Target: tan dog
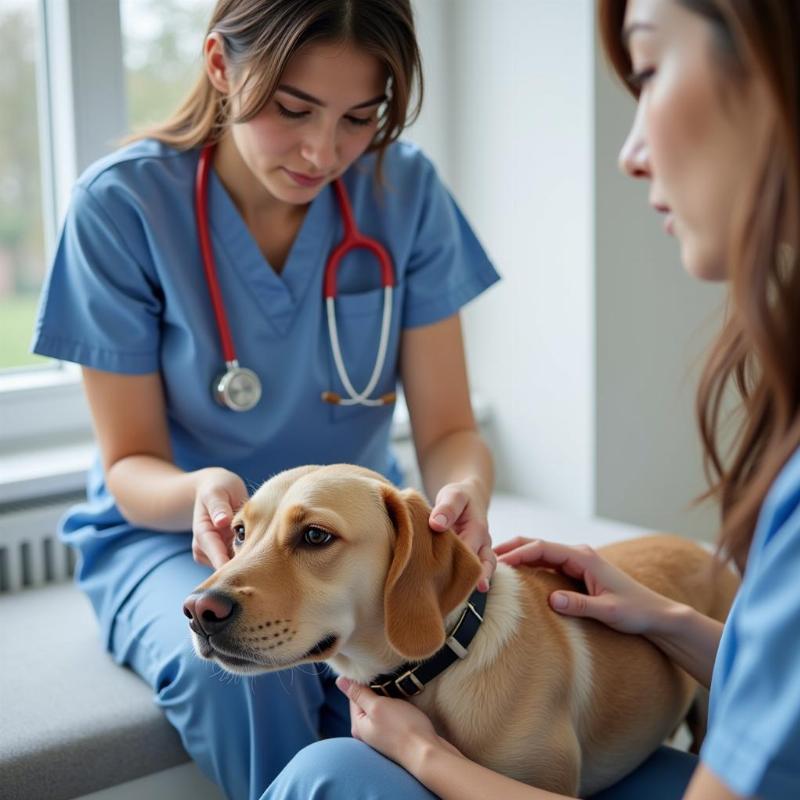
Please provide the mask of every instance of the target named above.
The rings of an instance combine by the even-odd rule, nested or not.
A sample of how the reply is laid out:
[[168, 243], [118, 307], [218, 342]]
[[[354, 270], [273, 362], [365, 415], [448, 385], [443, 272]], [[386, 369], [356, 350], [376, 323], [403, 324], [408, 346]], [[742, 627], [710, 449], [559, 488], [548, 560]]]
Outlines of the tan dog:
[[[364, 683], [405, 663], [425, 660], [441, 648], [479, 578], [480, 564], [453, 533], [435, 534], [428, 528], [429, 505], [413, 490], [399, 491], [375, 472], [347, 465], [290, 469], [265, 483], [235, 517], [236, 556], [198, 588], [186, 603], [198, 654], [235, 673], [252, 673], [289, 668], [305, 662], [325, 660], [340, 674]], [[696, 684], [644, 638], [617, 633], [597, 622], [561, 617], [548, 607], [548, 596], [555, 588], [576, 587], [570, 580], [545, 569], [511, 569], [501, 564], [494, 577], [482, 622], [465, 656], [432, 681], [411, 701], [429, 714], [437, 730], [471, 759], [526, 783], [570, 795], [595, 792], [619, 779], [649, 755], [681, 722], [695, 695]], [[675, 537], [647, 537], [602, 548], [602, 554], [651, 588], [723, 620], [738, 584], [734, 576], [724, 569], [712, 580], [712, 559], [702, 548]]]

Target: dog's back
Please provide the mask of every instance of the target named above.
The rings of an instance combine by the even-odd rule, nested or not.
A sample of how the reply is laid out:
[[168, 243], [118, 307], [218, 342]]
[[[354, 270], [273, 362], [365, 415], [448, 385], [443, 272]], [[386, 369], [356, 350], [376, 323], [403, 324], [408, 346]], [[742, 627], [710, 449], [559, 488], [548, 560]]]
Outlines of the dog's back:
[[[577, 582], [544, 568], [498, 569], [487, 607], [487, 620], [512, 615], [520, 619], [506, 635], [490, 667], [475, 671], [472, 655], [416, 701], [465, 754], [494, 769], [541, 788], [572, 795], [593, 793], [615, 782], [639, 764], [667, 738], [683, 720], [696, 694], [697, 684], [645, 638], [616, 632], [598, 621], [562, 616], [550, 610], [548, 598], [555, 589], [581, 589]], [[729, 569], [718, 567], [709, 553], [697, 545], [675, 536], [650, 536], [619, 543], [600, 549], [600, 554], [650, 588], [717, 619], [724, 619], [739, 582]]]
[[[198, 654], [231, 671], [248, 674], [325, 660], [351, 680], [365, 681], [427, 659], [443, 647], [481, 573], [478, 560], [452, 531], [434, 534], [429, 527], [430, 505], [414, 490], [399, 491], [379, 475], [347, 464], [300, 468], [279, 474], [263, 485], [237, 514], [235, 522], [246, 534], [233, 559], [205, 581], [186, 602]], [[552, 570], [499, 566], [486, 601], [484, 618], [465, 656], [432, 680], [411, 700], [429, 713], [438, 730], [471, 759], [524, 782], [567, 795], [596, 790], [615, 781], [643, 760], [676, 727], [692, 700], [694, 683], [646, 639], [615, 632], [598, 622], [559, 615], [550, 608], [547, 598], [558, 587], [580, 588]], [[721, 620], [727, 611], [738, 581], [723, 568], [713, 574], [713, 560], [703, 549], [675, 537], [649, 537], [603, 548], [603, 555], [653, 589]], [[222, 598], [236, 611], [210, 625], [200, 606]], [[253, 636], [253, 631], [280, 619], [286, 637]], [[308, 532], [329, 533], [321, 542], [307, 540]]]
[[[602, 624], [586, 621], [585, 626], [592, 666], [592, 681], [597, 693], [609, 700], [595, 705], [584, 718], [580, 733], [584, 758], [581, 774], [581, 791], [591, 793], [606, 786], [637, 765], [667, 738], [684, 719], [697, 694], [698, 684], [671, 661], [655, 646], [642, 638], [614, 632]], [[738, 580], [731, 570], [718, 564], [708, 552], [698, 545], [675, 536], [651, 536], [614, 544], [599, 550], [601, 555], [649, 588], [720, 621], [725, 619], [738, 587]]]

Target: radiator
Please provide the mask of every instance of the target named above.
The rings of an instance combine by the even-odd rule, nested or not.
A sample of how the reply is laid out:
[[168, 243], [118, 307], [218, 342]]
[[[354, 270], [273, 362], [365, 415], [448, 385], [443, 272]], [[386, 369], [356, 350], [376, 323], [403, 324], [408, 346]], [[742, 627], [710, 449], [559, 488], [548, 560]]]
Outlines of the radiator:
[[81, 497], [71, 493], [17, 504], [11, 503], [0, 506], [0, 593], [8, 593], [69, 580], [74, 570], [75, 560], [73, 552], [57, 538], [57, 521], [69, 506]]

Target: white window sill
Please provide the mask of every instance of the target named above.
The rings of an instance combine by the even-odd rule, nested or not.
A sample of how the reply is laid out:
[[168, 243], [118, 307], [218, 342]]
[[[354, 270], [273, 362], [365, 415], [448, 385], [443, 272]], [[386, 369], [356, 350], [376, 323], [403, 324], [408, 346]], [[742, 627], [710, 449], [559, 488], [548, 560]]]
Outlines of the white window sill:
[[[81, 492], [85, 487], [86, 474], [94, 453], [93, 441], [88, 437], [84, 440], [63, 445], [29, 448], [2, 454], [0, 458], [0, 506], [35, 501], [47, 497]], [[407, 409], [401, 397], [398, 402], [393, 422], [392, 441], [409, 449], [411, 432]], [[489, 407], [479, 395], [473, 395], [472, 401], [477, 423], [483, 427], [490, 419]]]
[[0, 461], [0, 505], [30, 501], [50, 496], [79, 492], [85, 487], [86, 472], [90, 464], [94, 449], [94, 443], [90, 440], [82, 443], [30, 450], [22, 452], [3, 455]]

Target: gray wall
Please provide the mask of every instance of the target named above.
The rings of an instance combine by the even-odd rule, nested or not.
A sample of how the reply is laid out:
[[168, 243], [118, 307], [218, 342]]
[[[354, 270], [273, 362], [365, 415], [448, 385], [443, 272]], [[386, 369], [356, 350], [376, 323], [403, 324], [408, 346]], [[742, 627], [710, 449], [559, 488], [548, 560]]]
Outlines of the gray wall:
[[691, 499], [704, 488], [693, 411], [698, 362], [718, 320], [721, 289], [697, 283], [682, 271], [675, 241], [663, 235], [660, 219], [647, 205], [647, 187], [619, 175], [615, 161], [633, 112], [633, 103], [607, 74], [594, 34], [594, 4], [588, 0], [419, 0], [418, 6], [429, 93], [423, 118], [412, 134], [430, 152], [504, 277], [503, 283], [475, 302], [465, 314], [472, 386], [488, 399], [494, 415], [491, 438], [497, 461], [499, 487], [584, 516], [601, 515], [653, 528], [711, 539], [716, 523], [712, 509], [690, 510]]
[[694, 506], [692, 501], [705, 486], [694, 409], [695, 391], [705, 352], [720, 324], [723, 299], [723, 287], [691, 279], [680, 264], [677, 241], [664, 234], [661, 218], [648, 205], [648, 184], [623, 176], [616, 166], [616, 156], [633, 112], [633, 101], [611, 78], [600, 53], [596, 52], [595, 89], [595, 195], [596, 325], [595, 329], [596, 387], [596, 481], [597, 514], [713, 539], [718, 516], [712, 505]]

